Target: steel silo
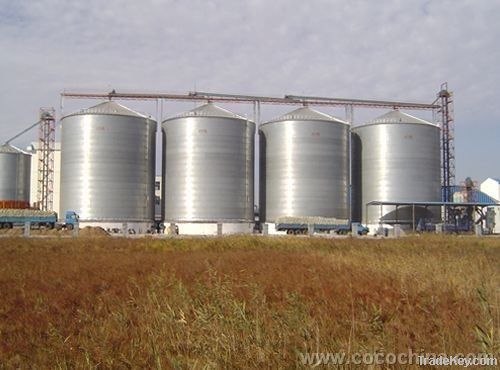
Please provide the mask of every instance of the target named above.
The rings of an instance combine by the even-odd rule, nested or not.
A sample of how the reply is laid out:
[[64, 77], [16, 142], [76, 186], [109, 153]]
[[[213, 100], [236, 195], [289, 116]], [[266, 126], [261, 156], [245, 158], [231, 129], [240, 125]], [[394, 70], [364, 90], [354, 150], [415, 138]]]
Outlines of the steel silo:
[[316, 216], [343, 219], [349, 219], [349, 124], [337, 118], [305, 107], [293, 111], [279, 118], [263, 124], [260, 128], [261, 165], [260, 170], [260, 205], [261, 219], [272, 224], [280, 216], [312, 217]]
[[[411, 223], [413, 219], [413, 211], [412, 207], [399, 206], [397, 214], [394, 206], [383, 206], [381, 211], [380, 206], [365, 206], [371, 201], [402, 202], [437, 202], [441, 201], [440, 170], [440, 127], [429, 122], [395, 110], [387, 113], [369, 123], [353, 128], [353, 168], [359, 168], [358, 175], [353, 171], [354, 194], [357, 194], [359, 210], [362, 215], [362, 221], [367, 224], [378, 224], [380, 219], [384, 223]], [[440, 218], [440, 207], [416, 207], [416, 222], [420, 219], [436, 220]]]
[[30, 186], [31, 155], [9, 144], [5, 144], [0, 147], [0, 208], [26, 208], [29, 206]]
[[61, 211], [76, 211], [80, 217], [80, 222], [91, 224], [110, 224], [134, 223], [146, 226], [154, 220], [154, 190], [155, 168], [156, 122], [150, 118], [112, 101], [108, 101], [66, 116], [62, 119], [61, 160]]
[[179, 223], [179, 227], [186, 230], [189, 223], [198, 225], [186, 233], [197, 233], [196, 228], [202, 233], [211, 233], [211, 231], [203, 231], [201, 224], [223, 223], [221, 224], [253, 223], [254, 195], [254, 147], [255, 123], [210, 103], [166, 120], [162, 123], [163, 135], [164, 195], [165, 223]]

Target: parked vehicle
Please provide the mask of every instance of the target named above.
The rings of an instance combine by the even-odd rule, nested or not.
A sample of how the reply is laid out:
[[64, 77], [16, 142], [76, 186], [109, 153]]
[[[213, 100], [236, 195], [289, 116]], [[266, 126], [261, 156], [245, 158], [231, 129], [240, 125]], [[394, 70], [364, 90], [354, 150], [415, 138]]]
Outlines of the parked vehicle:
[[[310, 233], [327, 233], [346, 234], [351, 233], [353, 224], [348, 220], [343, 220], [334, 218], [316, 217], [279, 217], [276, 222], [276, 231], [286, 231], [287, 234], [302, 235]], [[365, 235], [369, 232], [369, 228], [360, 224], [356, 224], [357, 231], [358, 235]]]
[[30, 209], [0, 209], [0, 228], [10, 228], [24, 226], [28, 222], [32, 228], [41, 228], [43, 227], [51, 229], [55, 228], [72, 230], [78, 223], [78, 216], [75, 212], [71, 211], [66, 212], [64, 223], [58, 223], [58, 217], [56, 212], [50, 211], [45, 211]]

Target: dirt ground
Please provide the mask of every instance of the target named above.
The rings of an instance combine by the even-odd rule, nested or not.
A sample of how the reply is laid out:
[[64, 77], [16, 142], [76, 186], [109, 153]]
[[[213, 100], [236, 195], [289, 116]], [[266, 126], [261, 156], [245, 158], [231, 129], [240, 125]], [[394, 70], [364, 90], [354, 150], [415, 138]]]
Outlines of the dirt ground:
[[[41, 229], [32, 229], [30, 233], [32, 237], [33, 236], [40, 236], [63, 237], [71, 237], [73, 234], [73, 230], [60, 230], [43, 228]], [[79, 237], [106, 237], [110, 235], [103, 229], [99, 227], [86, 227], [79, 230]], [[16, 228], [9, 229], [0, 229], [0, 237], [5, 237], [22, 236], [24, 233], [24, 228]]]

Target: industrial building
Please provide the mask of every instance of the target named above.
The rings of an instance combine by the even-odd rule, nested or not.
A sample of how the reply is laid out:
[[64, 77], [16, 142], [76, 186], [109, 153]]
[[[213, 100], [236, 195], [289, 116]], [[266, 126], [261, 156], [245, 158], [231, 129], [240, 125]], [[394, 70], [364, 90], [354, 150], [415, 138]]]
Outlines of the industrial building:
[[0, 146], [0, 208], [29, 208], [31, 156], [20, 149], [8, 144]]
[[252, 233], [254, 223], [254, 149], [255, 123], [233, 113], [209, 103], [182, 114], [166, 120], [162, 122], [163, 138], [164, 213], [166, 224], [176, 224], [179, 234], [209, 234]]
[[[42, 150], [38, 142], [34, 142], [27, 148], [27, 152], [31, 154], [31, 163], [30, 202], [34, 208], [40, 208], [39, 189], [40, 187], [41, 175], [43, 164], [42, 155], [43, 157]], [[53, 158], [53, 182], [51, 198], [52, 197], [52, 210], [61, 215], [60, 204], [61, 162], [61, 142], [54, 143]]]
[[[498, 204], [499, 194], [498, 180], [488, 178], [478, 191], [470, 184], [463, 189], [458, 188], [454, 180], [453, 107], [452, 95], [444, 85], [432, 104], [298, 96], [288, 95], [282, 98], [193, 92], [186, 95], [158, 94], [119, 94], [114, 91], [108, 94], [63, 93], [61, 97], [103, 99], [102, 103], [64, 116], [61, 120], [61, 144], [55, 142], [55, 115], [53, 109], [41, 109], [40, 122], [17, 134], [13, 139], [39, 125], [39, 140], [24, 152], [8, 144], [12, 139], [0, 148], [0, 202], [19, 207], [34, 206], [43, 210], [53, 209], [63, 218], [66, 211], [77, 212], [82, 226], [99, 226], [105, 229], [139, 233], [150, 232], [163, 224], [168, 233], [211, 235], [254, 232], [254, 227], [264, 223], [266, 231], [275, 230], [278, 220], [335, 220], [345, 231], [350, 222], [360, 222], [376, 230], [397, 225], [415, 230], [417, 223], [451, 226], [460, 231], [471, 231], [475, 225], [491, 218], [487, 208]], [[156, 100], [156, 120], [117, 103], [116, 99]], [[167, 119], [163, 118], [163, 101], [198, 101], [198, 107]], [[295, 105], [295, 110], [261, 124], [260, 117], [262, 104]], [[386, 113], [366, 123], [353, 125], [354, 108], [386, 109]], [[214, 102], [253, 104], [253, 119], [249, 119], [217, 106]], [[162, 123], [162, 176], [155, 176], [157, 121]], [[402, 110], [423, 110], [433, 112], [433, 123], [408, 114]], [[345, 107], [345, 120], [322, 112], [321, 107]], [[259, 214], [254, 214], [255, 186], [259, 189]], [[257, 156], [259, 177], [255, 182], [254, 169]], [[492, 231], [498, 232], [500, 212], [496, 212], [497, 225]], [[322, 230], [335, 230], [323, 224]]]
[[260, 141], [260, 221], [271, 224], [281, 217], [327, 217], [345, 220], [349, 218], [349, 124], [342, 120], [304, 106], [271, 121], [262, 124], [259, 131]]
[[399, 207], [381, 204], [378, 208], [367, 206], [371, 201], [414, 202], [441, 202], [440, 153], [440, 130], [438, 126], [405, 113], [395, 110], [383, 115], [366, 124], [353, 128], [352, 148], [353, 156], [352, 160], [353, 166], [352, 180], [353, 186], [353, 219], [369, 226], [381, 224], [394, 224], [409, 225], [420, 219], [437, 222], [441, 219], [441, 207], [428, 207], [418, 206], [414, 208], [407, 205]]
[[[163, 101], [187, 101], [208, 103], [183, 114], [163, 121], [163, 208], [165, 226], [182, 234], [214, 234], [251, 231], [255, 220], [253, 213], [254, 182], [253, 178], [255, 125], [260, 125], [260, 113], [262, 104], [300, 105], [304, 107], [275, 120], [262, 124], [259, 131], [260, 155], [260, 177], [257, 185], [260, 190], [260, 220], [273, 224], [280, 216], [317, 217], [350, 221], [352, 200], [363, 193], [351, 180], [351, 163], [356, 160], [351, 154], [350, 126], [355, 108], [427, 110], [436, 114], [438, 125], [428, 124], [437, 134], [437, 152], [428, 153], [436, 161], [429, 172], [434, 183], [436, 167], [438, 172], [438, 188], [432, 184], [433, 193], [440, 197], [439, 174], [441, 158], [446, 158], [447, 165], [442, 177], [453, 183], [453, 135], [447, 135], [440, 158], [440, 127], [449, 133], [452, 129], [452, 96], [443, 85], [435, 102], [429, 104], [297, 96], [288, 95], [282, 98], [192, 92], [186, 95], [166, 94], [118, 93], [101, 94], [64, 92], [61, 98], [92, 99], [127, 99], [156, 101], [157, 117], [163, 118]], [[254, 124], [249, 120], [214, 105], [215, 102], [252, 104]], [[310, 106], [341, 107], [346, 108], [346, 120], [338, 119], [310, 108]], [[437, 212], [430, 219], [440, 218]], [[373, 223], [386, 221], [380, 219]]]
[[138, 233], [143, 233], [151, 229], [154, 222], [156, 122], [149, 117], [141, 114], [112, 101], [108, 101], [63, 117], [61, 121], [61, 199], [60, 212], [73, 211], [79, 215], [82, 226], [99, 226], [107, 229], [126, 228]]
[[[482, 192], [493, 198], [496, 202], [500, 202], [500, 178], [489, 178], [480, 184], [480, 188]], [[500, 206], [492, 207], [495, 213], [494, 224], [495, 222], [494, 231], [496, 234], [500, 233]]]

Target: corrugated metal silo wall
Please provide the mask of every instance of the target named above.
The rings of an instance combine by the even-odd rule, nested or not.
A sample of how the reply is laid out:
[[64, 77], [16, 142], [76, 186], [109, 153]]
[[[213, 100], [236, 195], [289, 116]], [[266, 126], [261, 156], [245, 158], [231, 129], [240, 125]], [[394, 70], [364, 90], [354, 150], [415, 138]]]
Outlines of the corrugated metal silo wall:
[[349, 125], [339, 122], [297, 119], [264, 123], [260, 128], [262, 152], [261, 157], [264, 161], [261, 168], [262, 183], [264, 196], [260, 206], [264, 211], [266, 222], [275, 222], [278, 217], [284, 216], [313, 217], [317, 216], [344, 219], [349, 219], [349, 198], [348, 194], [349, 176]]
[[19, 152], [13, 152], [11, 153], [0, 153], [0, 201], [14, 201], [29, 202], [30, 192], [31, 156], [27, 154]]
[[[379, 222], [380, 214], [380, 207], [370, 206], [367, 213], [366, 204], [371, 201], [414, 202], [425, 202], [440, 201], [440, 132], [438, 127], [430, 124], [402, 123], [379, 123], [359, 126], [352, 130], [360, 137], [361, 151], [356, 153], [361, 159], [356, 160], [362, 167], [356, 171], [361, 174], [361, 210], [363, 222], [370, 224], [375, 224]], [[440, 207], [430, 207], [427, 211], [423, 208], [417, 208], [416, 219], [440, 220]], [[412, 214], [411, 207], [399, 207], [397, 218], [402, 223], [412, 223]], [[382, 212], [382, 221], [387, 222], [396, 222], [395, 208], [390, 206], [384, 206]]]
[[154, 202], [156, 122], [147, 118], [106, 114], [83, 114], [65, 117], [62, 121], [61, 186], [61, 208], [63, 212], [71, 210], [79, 213], [81, 221], [114, 222], [152, 222], [154, 218]]
[[164, 162], [165, 222], [254, 222], [254, 161], [255, 123], [237, 118], [205, 116], [182, 116], [164, 121], [162, 125], [164, 137]]

